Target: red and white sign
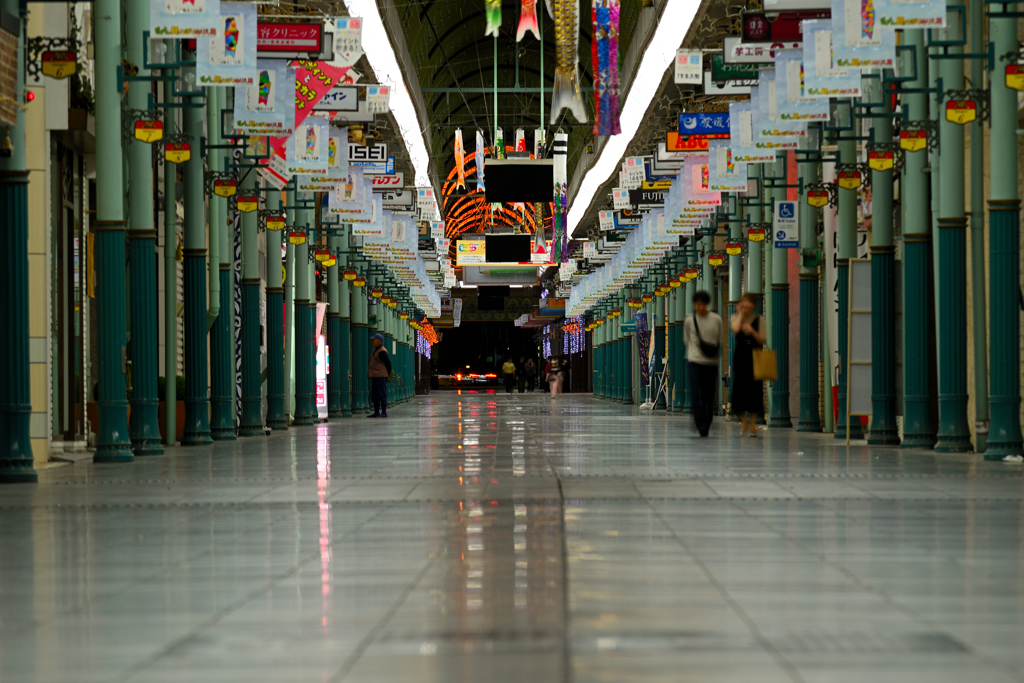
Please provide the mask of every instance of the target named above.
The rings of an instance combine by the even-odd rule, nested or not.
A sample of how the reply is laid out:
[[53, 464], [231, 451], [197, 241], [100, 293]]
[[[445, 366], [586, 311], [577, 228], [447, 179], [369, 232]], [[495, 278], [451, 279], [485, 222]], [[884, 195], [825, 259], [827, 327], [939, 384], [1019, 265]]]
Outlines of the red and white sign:
[[257, 27], [257, 52], [320, 52], [322, 44], [322, 23], [266, 23], [260, 22]]
[[378, 175], [370, 176], [372, 180], [372, 185], [374, 189], [392, 188], [399, 189], [404, 188], [404, 172], [398, 171], [390, 175]]

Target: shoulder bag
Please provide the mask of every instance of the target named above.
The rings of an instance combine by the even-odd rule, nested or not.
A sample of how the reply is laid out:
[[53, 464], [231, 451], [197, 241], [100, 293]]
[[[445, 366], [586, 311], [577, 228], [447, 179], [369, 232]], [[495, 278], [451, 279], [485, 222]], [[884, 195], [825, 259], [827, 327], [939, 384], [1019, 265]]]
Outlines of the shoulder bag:
[[704, 341], [701, 335], [697, 322], [697, 315], [693, 313], [692, 317], [699, 348], [702, 354], [707, 358], [717, 358], [719, 355], [721, 346], [720, 342], [714, 343]]

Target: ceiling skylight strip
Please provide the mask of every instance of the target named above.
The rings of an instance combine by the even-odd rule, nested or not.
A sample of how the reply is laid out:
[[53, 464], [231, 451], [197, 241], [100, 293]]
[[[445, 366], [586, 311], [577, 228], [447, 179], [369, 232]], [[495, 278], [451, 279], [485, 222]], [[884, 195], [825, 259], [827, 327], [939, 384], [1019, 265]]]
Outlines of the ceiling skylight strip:
[[429, 157], [422, 133], [422, 127], [381, 16], [374, 0], [344, 0], [350, 16], [363, 18], [362, 43], [364, 52], [375, 74], [377, 83], [392, 85], [390, 108], [403, 139], [415, 172], [417, 186], [430, 186]]
[[662, 81], [666, 69], [672, 66], [677, 51], [700, 5], [700, 0], [668, 0], [658, 24], [657, 29], [645, 52], [620, 113], [621, 134], [609, 137], [597, 160], [583, 178], [575, 197], [571, 201], [568, 217], [569, 235], [573, 234], [583, 219], [591, 203], [603, 184], [618, 171], [621, 161]]

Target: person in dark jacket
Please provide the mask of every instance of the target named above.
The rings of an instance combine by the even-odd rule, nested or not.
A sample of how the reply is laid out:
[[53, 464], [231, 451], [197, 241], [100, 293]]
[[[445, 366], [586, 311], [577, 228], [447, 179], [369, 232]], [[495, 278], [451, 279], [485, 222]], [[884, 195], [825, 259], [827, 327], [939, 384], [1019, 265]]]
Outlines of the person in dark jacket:
[[387, 418], [387, 382], [392, 370], [392, 365], [388, 354], [383, 345], [384, 339], [381, 334], [375, 334], [370, 340], [373, 348], [368, 364], [368, 374], [371, 384], [371, 400], [374, 406], [374, 412], [366, 417], [375, 418]]

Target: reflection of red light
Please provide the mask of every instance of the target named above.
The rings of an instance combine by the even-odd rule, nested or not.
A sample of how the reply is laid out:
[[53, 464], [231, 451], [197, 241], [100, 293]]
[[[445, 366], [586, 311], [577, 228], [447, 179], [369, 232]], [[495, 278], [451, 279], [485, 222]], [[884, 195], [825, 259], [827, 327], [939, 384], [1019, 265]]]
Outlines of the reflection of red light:
[[495, 506], [497, 506], [499, 501], [493, 500], [491, 502], [490, 500], [490, 505]]

